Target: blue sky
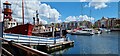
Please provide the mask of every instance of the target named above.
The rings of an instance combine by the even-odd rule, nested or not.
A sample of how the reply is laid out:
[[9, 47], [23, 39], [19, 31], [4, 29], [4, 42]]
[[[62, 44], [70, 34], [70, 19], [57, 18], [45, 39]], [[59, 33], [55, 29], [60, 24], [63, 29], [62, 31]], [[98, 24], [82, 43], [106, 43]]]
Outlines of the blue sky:
[[[65, 21], [65, 22], [74, 21], [79, 21], [77, 20], [81, 21], [85, 20], [93, 22], [93, 23], [99, 19], [101, 19], [103, 16], [106, 17], [112, 18], [113, 17], [117, 18], [118, 16], [118, 2], [110, 2], [110, 0], [91, 0], [91, 2], [70, 2], [67, 0], [67, 2], [61, 1], [63, 2], [44, 2], [37, 0], [33, 0], [35, 1], [30, 2], [32, 1], [26, 1], [25, 8], [25, 12], [24, 10], [25, 14], [24, 13], [25, 17], [25, 21], [26, 23], [28, 22], [32, 23], [33, 22], [32, 17], [35, 17], [36, 11], [37, 9], [39, 12], [39, 18], [40, 22], [42, 22], [44, 24], [55, 23], [59, 23]], [[18, 22], [22, 22], [22, 14], [21, 5], [20, 1], [7, 0], [7, 1], [8, 1], [13, 5], [11, 5], [13, 12], [12, 16], [14, 20], [15, 19]], [[6, 0], [2, 0], [2, 3], [5, 2]], [[87, 0], [78, 0], [81, 1], [89, 1]], [[91, 16], [90, 13], [90, 9], [91, 11]], [[3, 6], [2, 4], [0, 5]], [[81, 6], [82, 3], [82, 8]]]
[[[117, 7], [118, 3], [119, 2], [110, 2], [105, 4], [108, 5], [104, 8], [98, 9], [93, 8], [95, 7], [86, 7], [84, 6], [90, 4], [88, 2], [80, 3], [82, 2], [43, 2], [41, 3], [45, 3], [49, 5], [53, 8], [57, 9], [60, 14], [61, 14], [60, 18], [63, 22], [68, 16], [77, 16], [81, 15], [81, 14], [90, 16], [96, 19], [95, 20], [95, 21], [99, 19], [101, 19], [101, 17], [105, 16], [103, 17], [107, 17], [112, 18], [113, 17], [117, 18], [118, 16], [118, 5]], [[90, 13], [90, 9], [91, 11], [91, 16]], [[82, 3], [82, 7], [81, 6]]]

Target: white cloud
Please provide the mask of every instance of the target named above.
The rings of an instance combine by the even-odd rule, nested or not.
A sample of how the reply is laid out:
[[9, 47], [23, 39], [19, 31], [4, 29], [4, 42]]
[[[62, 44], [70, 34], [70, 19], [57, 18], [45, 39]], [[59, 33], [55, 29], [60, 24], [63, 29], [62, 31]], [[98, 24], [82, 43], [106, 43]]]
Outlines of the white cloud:
[[84, 16], [80, 15], [79, 18], [79, 19], [83, 21], [83, 20], [90, 21], [94, 21], [94, 18], [92, 17], [86, 16], [88, 15], [82, 15]]
[[111, 1], [112, 0], [91, 0], [88, 5], [85, 5], [85, 7], [94, 7], [95, 9], [99, 9], [104, 8], [108, 6], [107, 3]]
[[68, 16], [65, 21], [67, 22], [72, 21], [78, 21], [76, 19], [78, 18], [74, 16]]
[[89, 7], [94, 7], [95, 9], [99, 9], [107, 7], [107, 4], [104, 2], [90, 2], [89, 5]]
[[91, 2], [108, 2], [112, 0], [110, 0], [91, 0]]
[[80, 0], [80, 2], [86, 2], [88, 0]]
[[[27, 23], [28, 22], [32, 22], [33, 21], [32, 17], [33, 18], [34, 15], [35, 17], [36, 11], [37, 9], [39, 12], [39, 20], [40, 20], [46, 24], [47, 23], [53, 22], [53, 20], [57, 22], [62, 21], [58, 19], [60, 17], [60, 13], [55, 9], [51, 8], [51, 6], [46, 4], [40, 4], [42, 3], [38, 0], [31, 1], [27, 0], [23, 1], [25, 2], [24, 5], [25, 9], [24, 7], [25, 11], [25, 16], [24, 14], [25, 18], [25, 22]], [[7, 0], [9, 2], [13, 5], [11, 5], [13, 11], [13, 15], [12, 13], [13, 18], [20, 22], [22, 22], [22, 7], [21, 9], [22, 5], [22, 1], [20, 1], [16, 0], [18, 1], [14, 0], [16, 1], [11, 0]], [[1, 2], [4, 3], [6, 0], [1, 0], [3, 1]], [[0, 5], [4, 6], [3, 5], [3, 4]], [[48, 19], [49, 18], [51, 19]]]
[[40, 19], [40, 23], [44, 24], [48, 24], [48, 22], [44, 20]]
[[49, 6], [51, 5], [44, 4], [41, 4], [40, 7], [39, 14], [40, 12], [40, 17], [45, 18], [43, 19], [49, 22], [49, 23], [54, 22], [60, 22], [62, 20], [59, 20], [60, 16], [61, 16], [59, 12], [55, 9], [53, 9]]
[[90, 17], [86, 15], [81, 15], [79, 16], [68, 16], [65, 21], [65, 22], [76, 21], [84, 21], [84, 20], [93, 22], [94, 20], [94, 18], [92, 17]]

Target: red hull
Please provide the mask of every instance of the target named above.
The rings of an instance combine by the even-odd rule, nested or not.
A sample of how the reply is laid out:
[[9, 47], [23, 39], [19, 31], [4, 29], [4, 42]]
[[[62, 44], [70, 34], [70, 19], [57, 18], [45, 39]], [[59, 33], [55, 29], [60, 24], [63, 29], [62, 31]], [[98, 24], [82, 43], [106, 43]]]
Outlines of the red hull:
[[11, 28], [7, 29], [3, 32], [8, 33], [21, 34], [24, 35], [32, 35], [33, 25], [29, 24], [23, 24], [25, 25], [21, 25]]

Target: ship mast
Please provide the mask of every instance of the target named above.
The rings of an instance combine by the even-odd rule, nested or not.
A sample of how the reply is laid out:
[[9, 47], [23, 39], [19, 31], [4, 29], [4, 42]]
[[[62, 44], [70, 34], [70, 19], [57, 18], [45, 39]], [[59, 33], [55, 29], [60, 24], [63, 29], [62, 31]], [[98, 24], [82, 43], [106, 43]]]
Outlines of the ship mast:
[[23, 23], [22, 23], [24, 26], [24, 0], [22, 0], [22, 15]]

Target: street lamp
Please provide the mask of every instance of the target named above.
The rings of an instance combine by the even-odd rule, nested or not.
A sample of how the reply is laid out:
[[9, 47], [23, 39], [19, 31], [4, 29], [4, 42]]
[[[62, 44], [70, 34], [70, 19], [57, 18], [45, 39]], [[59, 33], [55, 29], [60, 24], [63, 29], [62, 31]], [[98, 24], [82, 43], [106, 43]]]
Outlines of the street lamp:
[[60, 26], [60, 37], [62, 37], [62, 23]]
[[54, 37], [54, 23], [52, 23], [52, 37]]
[[56, 40], [54, 36], [55, 35], [54, 32], [54, 23], [52, 23], [52, 36], [54, 39], [54, 44], [56, 44]]

